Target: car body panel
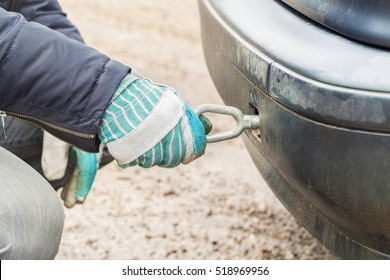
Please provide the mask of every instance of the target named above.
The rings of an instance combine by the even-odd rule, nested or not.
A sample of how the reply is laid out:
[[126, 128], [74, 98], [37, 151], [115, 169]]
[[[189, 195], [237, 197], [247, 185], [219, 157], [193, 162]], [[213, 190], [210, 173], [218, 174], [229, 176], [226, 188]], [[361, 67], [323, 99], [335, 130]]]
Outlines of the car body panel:
[[[273, 16], [288, 17], [290, 22], [303, 21], [302, 17], [278, 1], [266, 0], [261, 1], [251, 0], [236, 1], [226, 0], [200, 0], [202, 38], [206, 60], [212, 78], [225, 104], [237, 107], [247, 114], [259, 113], [261, 118], [260, 132], [250, 131], [246, 133], [246, 143], [253, 159], [264, 178], [279, 199], [304, 227], [323, 243], [330, 251], [343, 258], [390, 258], [390, 176], [389, 167], [390, 137], [386, 128], [387, 116], [380, 122], [375, 122], [375, 114], [387, 106], [389, 93], [369, 89], [371, 81], [363, 89], [347, 87], [344, 78], [333, 84], [318, 74], [315, 80], [306, 67], [311, 67], [303, 61], [299, 67], [294, 67], [294, 53], [303, 51], [292, 46], [287, 56], [278, 56], [282, 49], [265, 30], [274, 30], [271, 22], [268, 17], [262, 24], [267, 26], [259, 27], [259, 12], [266, 14], [272, 11]], [[373, 49], [355, 42], [345, 42], [344, 36], [334, 40], [341, 41], [361, 58], [360, 52], [374, 53]], [[337, 35], [310, 23], [300, 23], [312, 27], [314, 32], [332, 38]], [[336, 66], [321, 58], [316, 66], [325, 69], [329, 66], [336, 72]], [[290, 46], [298, 39], [286, 35], [284, 41], [278, 43]], [[331, 55], [325, 49], [326, 56], [338, 56], [340, 52], [336, 48]], [[383, 55], [383, 50], [374, 49]], [[276, 37], [285, 35], [277, 32]], [[308, 48], [315, 46], [308, 42]], [[343, 75], [343, 70], [338, 73]]]
[[388, 28], [390, 24], [390, 2], [386, 0], [323, 0], [319, 1], [307, 0], [281, 0], [303, 14], [316, 21], [338, 32], [354, 39], [381, 47], [390, 48], [390, 29]]
[[[323, 28], [292, 11], [279, 1], [267, 0], [244, 0], [239, 2], [231, 0], [216, 0], [210, 2], [210, 6], [221, 19], [222, 24], [226, 25], [239, 37], [245, 38], [239, 44], [237, 49], [226, 46], [221, 49], [229, 60], [254, 82], [260, 82], [263, 88], [272, 90], [267, 92], [294, 110], [308, 117], [339, 126], [354, 127], [382, 131], [388, 131], [390, 126], [390, 95], [387, 91], [390, 87], [390, 80], [388, 76], [390, 69], [390, 53], [386, 51], [353, 42], [337, 34], [330, 32], [324, 32]], [[254, 70], [251, 60], [263, 60], [263, 64]], [[283, 76], [278, 80], [270, 71], [278, 71]], [[360, 110], [350, 110], [355, 104], [359, 106]], [[311, 85], [315, 88], [322, 88], [314, 91], [305, 85]], [[281, 68], [292, 71], [280, 72]], [[328, 109], [322, 107], [326, 101]], [[288, 91], [283, 89], [294, 87]], [[251, 53], [248, 57], [247, 51]], [[332, 108], [331, 113], [328, 108]]]

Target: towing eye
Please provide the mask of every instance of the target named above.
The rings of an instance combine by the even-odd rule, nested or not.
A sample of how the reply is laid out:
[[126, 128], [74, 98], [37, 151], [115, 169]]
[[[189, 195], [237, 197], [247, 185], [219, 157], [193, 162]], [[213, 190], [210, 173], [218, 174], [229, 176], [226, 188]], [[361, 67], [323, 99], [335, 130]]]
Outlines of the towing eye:
[[199, 116], [204, 113], [211, 113], [227, 115], [231, 116], [236, 120], [236, 125], [233, 129], [206, 136], [207, 143], [212, 143], [226, 140], [235, 138], [242, 134], [245, 129], [260, 129], [260, 115], [246, 115], [242, 113], [242, 111], [235, 107], [222, 105], [212, 104], [203, 104], [194, 109], [195, 113]]

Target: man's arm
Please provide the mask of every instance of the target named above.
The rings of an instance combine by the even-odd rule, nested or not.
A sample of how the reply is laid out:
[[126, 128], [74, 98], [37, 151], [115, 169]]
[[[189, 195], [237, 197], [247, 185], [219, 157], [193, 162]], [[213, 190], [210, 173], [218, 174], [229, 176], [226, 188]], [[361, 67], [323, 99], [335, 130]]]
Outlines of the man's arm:
[[17, 4], [15, 6], [15, 11], [20, 13], [29, 21], [39, 23], [59, 32], [60, 32], [70, 38], [74, 39], [78, 41], [83, 42], [83, 40], [78, 30], [67, 17], [63, 11], [57, 0], [16, 0]]
[[100, 141], [97, 136], [102, 115], [117, 87], [126, 74], [130, 71], [129, 67], [111, 59], [95, 50], [37, 23], [29, 22], [21, 15], [0, 9], [0, 109], [11, 115], [18, 115], [22, 118], [37, 124], [63, 140], [88, 151], [97, 152]]

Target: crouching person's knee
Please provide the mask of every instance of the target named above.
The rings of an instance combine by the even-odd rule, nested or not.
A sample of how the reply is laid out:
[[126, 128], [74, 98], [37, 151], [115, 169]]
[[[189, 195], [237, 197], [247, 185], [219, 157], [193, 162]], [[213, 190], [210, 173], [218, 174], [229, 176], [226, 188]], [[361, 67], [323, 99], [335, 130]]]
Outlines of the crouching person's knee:
[[53, 259], [58, 252], [65, 219], [63, 207], [57, 195], [49, 183], [34, 170], [22, 161], [4, 149], [0, 148], [0, 255], [0, 259]]

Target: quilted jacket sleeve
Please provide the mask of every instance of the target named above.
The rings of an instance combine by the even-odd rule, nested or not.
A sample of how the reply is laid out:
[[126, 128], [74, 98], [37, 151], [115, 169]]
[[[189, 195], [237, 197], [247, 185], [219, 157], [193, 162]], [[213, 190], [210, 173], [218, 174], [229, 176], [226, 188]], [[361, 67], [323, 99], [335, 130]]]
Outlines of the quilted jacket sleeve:
[[[115, 61], [93, 49], [67, 37], [40, 24], [27, 21], [21, 14], [8, 12], [0, 8], [0, 110], [28, 116], [43, 123], [49, 123], [64, 129], [50, 131], [58, 137], [87, 151], [96, 151], [99, 142], [96, 136], [93, 140], [87, 141], [74, 136], [80, 134], [96, 135], [99, 130], [98, 126], [104, 111], [107, 105], [120, 82], [130, 70], [127, 66]], [[64, 133], [64, 131], [72, 131], [77, 133]]]
[[70, 38], [83, 42], [83, 40], [78, 30], [70, 21], [66, 16], [59, 4], [57, 0], [16, 0], [20, 3], [16, 7], [18, 12], [19, 12], [28, 20], [26, 21], [36, 22], [46, 26], [52, 29], [60, 32]]

